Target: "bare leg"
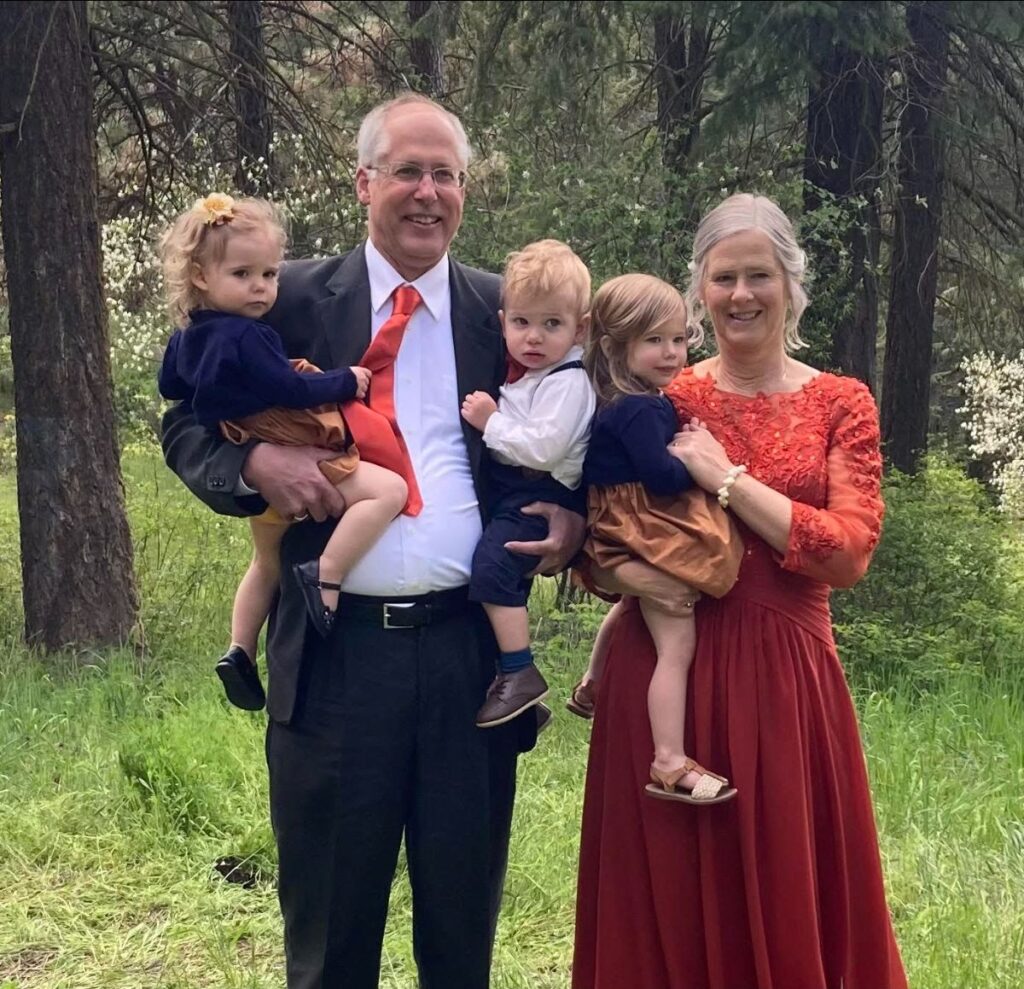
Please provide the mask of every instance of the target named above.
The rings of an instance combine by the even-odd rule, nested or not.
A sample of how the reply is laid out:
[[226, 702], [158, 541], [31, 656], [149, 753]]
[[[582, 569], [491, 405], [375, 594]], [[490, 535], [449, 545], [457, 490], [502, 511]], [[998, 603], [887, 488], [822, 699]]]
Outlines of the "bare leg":
[[609, 611], [605, 616], [595, 638], [589, 660], [587, 669], [582, 679], [582, 684], [597, 684], [602, 677], [612, 634], [617, 623], [625, 607], [624, 601], [620, 600]]
[[[408, 494], [406, 484], [400, 476], [384, 468], [363, 461], [351, 475], [336, 486], [346, 501], [346, 509], [339, 521], [319, 560], [320, 579], [339, 584], [343, 578], [383, 533], [389, 524], [403, 510]], [[320, 589], [324, 606], [334, 611], [338, 602], [338, 591]]]
[[483, 607], [491, 623], [500, 651], [504, 653], [516, 652], [530, 647], [530, 635], [528, 611], [526, 607], [511, 607], [485, 603]]
[[251, 563], [236, 592], [231, 619], [231, 632], [232, 644], [240, 646], [255, 662], [259, 633], [268, 615], [280, 581], [280, 543], [288, 527], [283, 524], [269, 523], [253, 517], [250, 522], [254, 553]]
[[[655, 749], [653, 764], [655, 768], [667, 772], [678, 769], [685, 759], [684, 741], [687, 687], [689, 671], [696, 647], [695, 625], [692, 612], [685, 616], [669, 614], [641, 598], [641, 610], [657, 651], [657, 664], [648, 690], [648, 706]], [[699, 780], [698, 774], [690, 772], [679, 781], [684, 788], [692, 788]]]

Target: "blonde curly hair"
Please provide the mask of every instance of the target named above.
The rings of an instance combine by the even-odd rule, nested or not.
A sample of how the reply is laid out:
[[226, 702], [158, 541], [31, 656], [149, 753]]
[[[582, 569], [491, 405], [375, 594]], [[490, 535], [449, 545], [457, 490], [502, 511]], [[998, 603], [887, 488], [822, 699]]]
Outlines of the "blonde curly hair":
[[288, 243], [284, 220], [278, 209], [266, 200], [254, 198], [233, 199], [223, 194], [213, 194], [195, 202], [192, 208], [179, 215], [159, 239], [158, 252], [162, 264], [165, 295], [169, 313], [175, 326], [187, 326], [190, 320], [189, 313], [201, 305], [203, 297], [192, 281], [195, 267], [222, 261], [231, 238], [263, 230], [278, 242], [282, 256]]
[[577, 316], [582, 318], [588, 310], [590, 302], [591, 278], [586, 265], [565, 243], [552, 239], [543, 239], [507, 255], [502, 287], [502, 306], [506, 307], [509, 297], [521, 299], [540, 294], [547, 295], [559, 290], [566, 290], [570, 294]]
[[686, 330], [688, 347], [698, 346], [704, 337], [701, 328], [689, 321], [687, 306], [683, 296], [675, 287], [650, 274], [630, 273], [610, 279], [595, 294], [591, 310], [591, 327], [585, 350], [584, 363], [600, 403], [607, 404], [626, 394], [653, 394], [658, 390], [631, 372], [628, 363], [630, 348], [640, 336], [652, 329], [672, 324]]

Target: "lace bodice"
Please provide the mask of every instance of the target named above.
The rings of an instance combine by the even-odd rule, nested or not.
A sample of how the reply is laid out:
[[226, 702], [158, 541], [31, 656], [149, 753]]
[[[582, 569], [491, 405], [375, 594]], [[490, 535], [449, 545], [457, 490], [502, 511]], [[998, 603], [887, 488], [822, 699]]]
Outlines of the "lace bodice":
[[[792, 526], [785, 556], [774, 554], [782, 567], [836, 587], [851, 586], [863, 575], [879, 539], [884, 508], [880, 491], [882, 467], [877, 408], [868, 388], [855, 379], [822, 373], [795, 392], [748, 396], [720, 391], [711, 377], [699, 377], [687, 368], [666, 391], [683, 421], [697, 415], [722, 444], [733, 463], [745, 464], [753, 477], [793, 500]], [[744, 539], [760, 541], [750, 533]]]

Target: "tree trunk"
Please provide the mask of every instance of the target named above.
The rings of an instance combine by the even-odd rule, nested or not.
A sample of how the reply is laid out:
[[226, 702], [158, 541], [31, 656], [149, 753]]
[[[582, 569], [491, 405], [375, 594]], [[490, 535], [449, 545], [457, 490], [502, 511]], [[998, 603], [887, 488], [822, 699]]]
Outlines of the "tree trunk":
[[409, 43], [409, 54], [416, 77], [414, 88], [436, 98], [444, 93], [444, 75], [443, 48], [439, 38], [440, 3], [435, 0], [407, 0], [406, 8], [411, 28]]
[[824, 200], [833, 196], [844, 207], [848, 225], [842, 234], [850, 259], [844, 266], [836, 243], [813, 245], [817, 280], [840, 300], [836, 322], [832, 329], [832, 365], [875, 388], [878, 299], [877, 268], [880, 237], [880, 223], [877, 193], [881, 169], [883, 82], [881, 68], [874, 60], [848, 49], [843, 42], [817, 38], [812, 30], [809, 51], [816, 74], [808, 93], [804, 209], [809, 212], [821, 206]]
[[43, 3], [10, 1], [0, 6], [0, 216], [8, 276], [9, 311], [16, 412], [17, 479], [26, 639], [47, 649], [122, 644], [132, 631], [137, 608], [131, 539], [126, 516], [113, 405], [106, 313], [102, 292], [95, 141], [86, 4], [80, 0]]
[[915, 472], [919, 455], [927, 448], [935, 304], [938, 272], [937, 259], [943, 200], [943, 145], [937, 123], [947, 76], [949, 31], [947, 2], [913, 2], [907, 5], [907, 27], [911, 43], [906, 64], [906, 102], [901, 119], [898, 175], [899, 193], [896, 205], [881, 414], [883, 444], [891, 464], [906, 473]]
[[700, 131], [699, 112], [710, 47], [711, 32], [698, 3], [692, 6], [688, 35], [686, 19], [667, 13], [659, 13], [653, 19], [654, 35], [655, 74], [658, 102], [658, 127], [662, 137], [663, 160], [670, 171], [681, 175]]
[[233, 65], [236, 114], [236, 186], [249, 195], [268, 195], [276, 185], [272, 167], [272, 126], [268, 103], [267, 67], [263, 39], [261, 0], [231, 0], [227, 7]]

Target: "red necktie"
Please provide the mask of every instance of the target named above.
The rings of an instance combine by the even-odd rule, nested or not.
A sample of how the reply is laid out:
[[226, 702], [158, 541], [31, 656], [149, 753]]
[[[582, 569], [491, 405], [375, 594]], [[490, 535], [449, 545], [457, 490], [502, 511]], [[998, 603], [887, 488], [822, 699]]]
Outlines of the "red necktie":
[[373, 372], [368, 398], [368, 406], [357, 400], [344, 404], [345, 417], [361, 456], [368, 461], [395, 471], [406, 481], [409, 493], [404, 515], [417, 516], [422, 508], [422, 500], [406, 445], [397, 425], [393, 391], [395, 361], [406, 329], [412, 314], [422, 300], [415, 287], [404, 285], [395, 290], [392, 314], [380, 328], [359, 363]]
[[506, 354], [506, 359], [507, 367], [506, 384], [513, 384], [522, 378], [529, 369], [510, 354]]

